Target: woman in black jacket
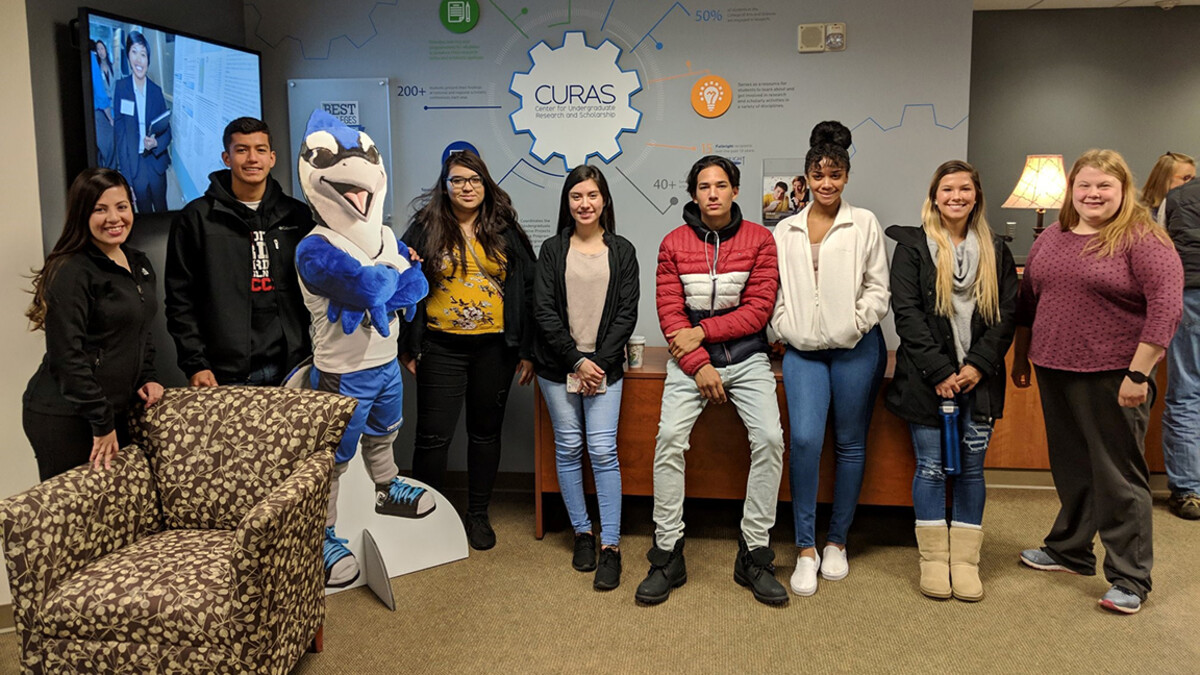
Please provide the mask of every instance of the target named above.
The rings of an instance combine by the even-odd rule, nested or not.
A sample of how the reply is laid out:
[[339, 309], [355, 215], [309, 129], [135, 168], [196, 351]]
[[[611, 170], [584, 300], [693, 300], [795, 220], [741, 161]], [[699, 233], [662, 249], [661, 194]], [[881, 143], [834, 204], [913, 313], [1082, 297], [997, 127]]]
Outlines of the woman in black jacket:
[[[599, 591], [617, 588], [621, 575], [620, 526], [622, 491], [616, 443], [626, 345], [636, 325], [639, 290], [637, 255], [632, 243], [616, 234], [613, 204], [605, 176], [595, 167], [580, 165], [569, 173], [563, 187], [556, 235], [544, 241], [536, 268], [534, 314], [539, 330], [534, 353], [539, 383], [555, 433], [558, 482], [575, 533], [573, 567], [580, 571], [596, 570], [593, 586]], [[601, 523], [601, 547], [597, 566], [596, 540], [584, 497], [582, 460], [585, 444], [593, 472]]]
[[[985, 201], [977, 171], [965, 161], [948, 161], [936, 169], [922, 211], [923, 228], [891, 226], [886, 234], [898, 242], [891, 267], [892, 307], [901, 344], [897, 352], [895, 374], [886, 396], [887, 408], [909, 422], [917, 461], [913, 484], [913, 498], [921, 563], [921, 592], [930, 597], [978, 601], [984, 596], [978, 573], [985, 491], [983, 464], [994, 421], [1002, 416], [1005, 392], [1005, 355], [1013, 339], [1018, 283], [1014, 261], [1005, 241], [992, 233], [985, 219]], [[952, 477], [950, 529], [946, 529], [946, 474], [944, 470], [939, 407], [946, 399], [957, 403], [962, 473]]]
[[402, 240], [422, 258], [431, 293], [419, 305], [412, 323], [404, 323], [399, 337], [401, 362], [417, 379], [417, 424], [413, 463], [413, 477], [439, 490], [443, 490], [449, 449], [461, 409], [466, 401], [468, 496], [465, 523], [469, 544], [478, 551], [493, 548], [496, 539], [487, 514], [499, 466], [502, 424], [514, 370], [521, 385], [533, 381], [531, 308], [534, 253], [508, 196], [492, 179], [485, 164], [475, 153], [463, 151], [449, 154], [434, 186], [415, 201], [420, 206]]
[[90, 461], [94, 468], [109, 468], [119, 449], [129, 441], [125, 419], [139, 397], [147, 408], [160, 400], [164, 389], [156, 380], [150, 322], [157, 308], [154, 274], [146, 255], [125, 245], [133, 222], [132, 194], [124, 178], [113, 169], [87, 169], [75, 179], [69, 191], [67, 218], [60, 238], [33, 279], [34, 299], [26, 313], [33, 330], [42, 329], [46, 334], [46, 354], [23, 395], [23, 427], [35, 453], [42, 481]]

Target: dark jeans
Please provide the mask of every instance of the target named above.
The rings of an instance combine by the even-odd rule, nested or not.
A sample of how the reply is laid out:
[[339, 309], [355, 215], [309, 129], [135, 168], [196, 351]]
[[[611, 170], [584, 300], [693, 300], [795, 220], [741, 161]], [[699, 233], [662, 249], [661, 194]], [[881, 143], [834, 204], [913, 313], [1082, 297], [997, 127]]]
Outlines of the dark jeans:
[[[89, 461], [93, 445], [93, 433], [90, 425], [83, 417], [51, 415], [35, 412], [25, 408], [23, 412], [23, 429], [35, 453], [41, 482], [50, 479]], [[118, 414], [114, 422], [119, 445], [123, 448], [130, 443], [126, 415]]]
[[1084, 575], [1095, 575], [1096, 557], [1092, 549], [1097, 532], [1106, 551], [1104, 570], [1106, 579], [1144, 599], [1151, 589], [1152, 547], [1152, 507], [1148, 468], [1143, 454], [1151, 401], [1134, 408], [1119, 407], [1118, 393], [1125, 371], [1073, 372], [1037, 367], [1036, 371], [1046, 426], [1050, 465], [1061, 508], [1051, 531], [1045, 539], [1043, 550], [1058, 563]]
[[502, 334], [476, 335], [457, 335], [427, 331], [417, 371], [417, 423], [412, 476], [440, 491], [444, 489], [449, 449], [464, 400], [466, 404], [468, 491], [468, 513], [486, 513], [497, 475], [501, 451], [501, 432], [507, 400], [518, 359], [516, 350], [506, 345]]

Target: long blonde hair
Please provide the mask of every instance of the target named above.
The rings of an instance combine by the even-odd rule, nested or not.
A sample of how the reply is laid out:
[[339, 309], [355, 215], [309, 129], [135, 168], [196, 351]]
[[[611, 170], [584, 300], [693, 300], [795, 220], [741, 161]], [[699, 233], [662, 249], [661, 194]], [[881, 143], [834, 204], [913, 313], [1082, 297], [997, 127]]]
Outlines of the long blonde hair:
[[936, 277], [936, 313], [947, 318], [955, 316], [952, 301], [953, 288], [954, 248], [936, 205], [936, 193], [941, 180], [946, 176], [957, 173], [969, 173], [976, 193], [976, 200], [967, 220], [967, 229], [978, 237], [980, 253], [979, 266], [973, 286], [976, 308], [987, 324], [994, 325], [1000, 321], [999, 294], [996, 255], [992, 232], [986, 220], [986, 204], [978, 172], [971, 164], [960, 160], [951, 160], [940, 165], [934, 173], [927, 196], [922, 207], [922, 220], [924, 233], [937, 244]]
[[1195, 167], [1195, 160], [1191, 157], [1182, 153], [1168, 152], [1159, 157], [1151, 171], [1142, 189], [1141, 198], [1144, 205], [1150, 209], [1157, 209], [1161, 204], [1171, 188], [1170, 184], [1178, 164], [1185, 164]]
[[1098, 234], [1083, 248], [1085, 253], [1094, 252], [1099, 257], [1109, 257], [1125, 251], [1135, 242], [1151, 234], [1167, 245], [1172, 244], [1164, 228], [1159, 226], [1146, 206], [1138, 201], [1132, 173], [1121, 154], [1114, 150], [1106, 149], [1093, 149], [1086, 152], [1076, 160], [1068, 177], [1068, 197], [1059, 213], [1059, 220], [1062, 231], [1070, 231], [1080, 223], [1080, 216], [1074, 206], [1073, 193], [1075, 179], [1082, 168], [1091, 167], [1119, 180], [1122, 187], [1122, 203], [1114, 217], [1101, 227]]

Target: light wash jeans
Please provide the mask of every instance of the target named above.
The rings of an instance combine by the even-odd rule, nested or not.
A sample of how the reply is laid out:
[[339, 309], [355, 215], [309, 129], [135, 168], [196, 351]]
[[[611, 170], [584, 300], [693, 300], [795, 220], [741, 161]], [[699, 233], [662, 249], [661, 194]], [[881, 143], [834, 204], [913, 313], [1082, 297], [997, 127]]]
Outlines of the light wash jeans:
[[946, 480], [953, 480], [951, 513], [953, 522], [981, 526], [986, 496], [984, 473], [984, 458], [993, 430], [990, 423], [972, 421], [971, 416], [975, 394], [970, 393], [957, 397], [959, 408], [958, 426], [960, 433], [960, 458], [961, 474], [948, 477], [945, 472], [940, 427], [909, 423], [916, 459], [912, 490], [915, 515], [917, 521], [942, 521], [946, 515]]
[[585, 444], [592, 469], [600, 515], [600, 541], [603, 546], [619, 546], [620, 536], [622, 491], [616, 443], [623, 379], [608, 385], [605, 393], [588, 396], [567, 392], [565, 383], [557, 383], [538, 376], [538, 381], [555, 432], [557, 476], [561, 492], [574, 532], [582, 533], [594, 531], [587, 511], [583, 483], [582, 460]]
[[1183, 314], [1180, 325], [1167, 351], [1166, 357], [1168, 380], [1162, 424], [1162, 447], [1169, 488], [1173, 495], [1200, 494], [1200, 288], [1186, 288], [1184, 292]]
[[831, 518], [827, 536], [827, 543], [845, 544], [857, 505], [863, 479], [867, 436], [876, 397], [887, 362], [886, 346], [879, 326], [874, 326], [853, 348], [804, 351], [788, 348], [783, 360], [783, 377], [786, 390], [791, 433], [790, 482], [797, 548], [815, 548], [815, 516], [819, 483], [819, 466], [826, 430], [827, 416], [832, 408], [836, 461], [836, 470]]
[[[769, 530], [775, 521], [784, 445], [776, 392], [776, 381], [766, 354], [759, 353], [742, 362], [717, 369], [728, 399], [735, 407], [748, 432], [750, 451], [750, 464], [741, 528], [744, 539], [750, 549], [769, 546]], [[653, 516], [656, 527], [656, 547], [670, 551], [684, 534], [683, 507], [685, 484], [685, 458], [694, 424], [708, 402], [702, 397], [693, 377], [687, 376], [673, 358], [668, 363], [654, 461], [654, 503]]]

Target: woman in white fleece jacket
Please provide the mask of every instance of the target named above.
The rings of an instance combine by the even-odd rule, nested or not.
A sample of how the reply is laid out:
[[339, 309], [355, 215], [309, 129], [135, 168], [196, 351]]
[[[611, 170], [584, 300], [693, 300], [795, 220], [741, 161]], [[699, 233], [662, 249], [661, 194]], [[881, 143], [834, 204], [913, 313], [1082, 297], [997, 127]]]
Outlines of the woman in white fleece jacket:
[[[778, 251], [780, 286], [771, 326], [788, 345], [782, 368], [790, 422], [790, 478], [798, 557], [791, 583], [793, 592], [803, 597], [816, 593], [818, 572], [827, 580], [843, 579], [849, 572], [844, 543], [856, 508], [863, 476], [866, 439], [874, 403], [887, 361], [886, 347], [879, 324], [889, 307], [889, 273], [882, 229], [873, 213], [846, 203], [840, 196], [848, 180], [850, 131], [839, 122], [822, 122], [813, 129], [805, 168], [813, 199], [805, 209], [777, 225], [774, 233]], [[814, 524], [819, 477], [818, 471], [829, 409], [833, 411], [836, 458], [836, 477], [831, 520], [823, 555], [817, 555]]]

